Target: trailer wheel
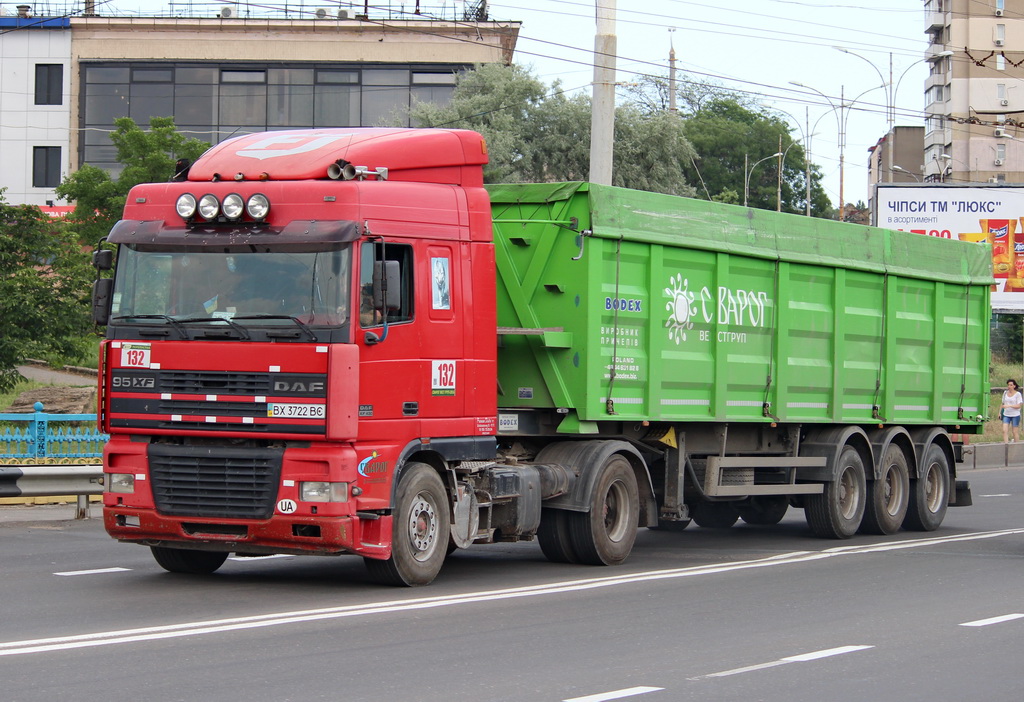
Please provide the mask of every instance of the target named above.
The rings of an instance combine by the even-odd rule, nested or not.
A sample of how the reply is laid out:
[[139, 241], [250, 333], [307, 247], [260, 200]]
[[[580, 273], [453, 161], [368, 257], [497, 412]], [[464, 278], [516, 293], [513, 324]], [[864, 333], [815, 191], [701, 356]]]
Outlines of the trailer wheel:
[[865, 512], [860, 529], [861, 533], [882, 534], [892, 534], [899, 530], [907, 512], [909, 500], [909, 471], [907, 459], [902, 449], [894, 444], [890, 444], [883, 458], [882, 471], [879, 478], [869, 483]]
[[818, 537], [844, 539], [854, 535], [859, 527], [865, 510], [866, 494], [866, 484], [864, 463], [860, 455], [854, 447], [848, 445], [843, 448], [839, 458], [839, 468], [837, 480], [824, 484], [823, 494], [807, 495], [805, 501], [805, 517], [809, 526]]
[[639, 519], [639, 501], [637, 481], [631, 465], [623, 456], [617, 454], [611, 456], [600, 469], [591, 501], [591, 510], [585, 513], [567, 512], [572, 547], [580, 563], [591, 565], [617, 565], [625, 561], [631, 550], [636, 537]]
[[705, 528], [724, 529], [732, 527], [739, 518], [740, 514], [735, 505], [730, 502], [707, 502], [703, 501], [695, 504], [691, 510], [691, 517], [698, 526]]
[[436, 471], [424, 463], [411, 463], [406, 466], [397, 489], [392, 524], [392, 556], [386, 560], [364, 559], [371, 578], [380, 584], [405, 586], [428, 585], [437, 575], [445, 559], [450, 533], [449, 506], [445, 488]]
[[189, 574], [210, 574], [214, 572], [224, 563], [228, 556], [228, 552], [215, 552], [152, 546], [151, 551], [155, 560], [161, 567], [169, 572]]
[[785, 516], [789, 507], [789, 498], [785, 496], [755, 496], [750, 498], [749, 503], [736, 506], [740, 516], [746, 524], [770, 526], [778, 524]]
[[549, 561], [556, 563], [578, 563], [579, 559], [573, 548], [569, 527], [569, 515], [566, 511], [557, 509], [543, 509], [540, 524], [537, 535], [542, 552]]
[[910, 481], [910, 500], [903, 526], [909, 530], [922, 531], [933, 531], [941, 525], [948, 505], [950, 485], [950, 469], [947, 455], [939, 446], [932, 444], [925, 454], [925, 459], [920, 468], [918, 478]]

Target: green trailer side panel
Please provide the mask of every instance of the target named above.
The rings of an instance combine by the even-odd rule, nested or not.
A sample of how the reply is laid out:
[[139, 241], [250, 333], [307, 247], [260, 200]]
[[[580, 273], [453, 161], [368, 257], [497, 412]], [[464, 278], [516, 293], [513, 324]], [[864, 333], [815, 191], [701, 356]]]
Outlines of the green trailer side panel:
[[986, 407], [990, 266], [989, 252], [983, 247], [905, 233], [584, 183], [490, 185], [498, 272], [498, 321], [505, 330], [499, 351], [499, 406], [562, 409], [571, 431], [591, 431], [598, 420], [808, 422], [939, 424], [975, 432]]

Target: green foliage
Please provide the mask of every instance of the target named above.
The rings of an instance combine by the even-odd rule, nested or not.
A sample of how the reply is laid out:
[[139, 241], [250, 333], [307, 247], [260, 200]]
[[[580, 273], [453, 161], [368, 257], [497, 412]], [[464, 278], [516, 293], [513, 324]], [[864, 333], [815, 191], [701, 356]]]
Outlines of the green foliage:
[[186, 138], [178, 133], [171, 117], [152, 117], [149, 130], [143, 130], [130, 118], [115, 119], [115, 130], [109, 135], [117, 151], [117, 159], [124, 167], [116, 178], [112, 178], [105, 170], [87, 164], [66, 178], [56, 189], [57, 196], [75, 203], [75, 210], [69, 220], [76, 229], [81, 242], [91, 245], [107, 234], [115, 222], [120, 218], [128, 191], [139, 183], [168, 181], [173, 175], [176, 159], [185, 158], [193, 161], [209, 147], [208, 143], [192, 138]]
[[20, 379], [15, 367], [26, 358], [57, 355], [79, 357], [89, 344], [90, 320], [90, 282], [93, 274], [86, 254], [66, 225], [52, 219], [34, 205], [8, 205], [0, 190], [0, 299], [4, 300], [0, 308], [0, 391], [10, 390]]
[[[421, 127], [442, 127], [472, 129], [481, 133], [487, 141], [490, 161], [484, 172], [486, 182], [548, 182], [589, 179], [591, 104], [586, 95], [567, 96], [556, 82], [549, 90], [522, 66], [483, 65], [461, 75], [451, 100], [448, 105], [418, 104], [411, 111], [412, 124]], [[663, 113], [651, 114], [628, 104], [616, 111], [613, 184], [636, 189], [691, 196], [694, 190], [687, 184], [681, 168], [692, 160], [693, 152], [682, 132], [682, 123]]]

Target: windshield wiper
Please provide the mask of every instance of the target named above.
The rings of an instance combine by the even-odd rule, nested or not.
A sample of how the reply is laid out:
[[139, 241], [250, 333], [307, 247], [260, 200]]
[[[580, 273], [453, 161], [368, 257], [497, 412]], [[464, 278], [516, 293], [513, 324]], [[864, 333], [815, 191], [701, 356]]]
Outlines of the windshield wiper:
[[111, 321], [125, 320], [130, 319], [158, 319], [166, 321], [169, 325], [177, 331], [181, 338], [186, 339], [188, 338], [187, 330], [174, 318], [168, 315], [156, 314], [138, 314], [136, 315], [122, 315], [113, 317]]
[[188, 323], [217, 322], [222, 322], [226, 324], [231, 328], [239, 333], [243, 339], [248, 340], [251, 338], [247, 330], [241, 325], [239, 325], [225, 317], [192, 317], [190, 318], [180, 318], [176, 321], [181, 324]]
[[310, 340], [315, 342], [319, 339], [312, 330], [304, 323], [294, 316], [283, 314], [255, 314], [253, 315], [244, 315], [232, 317], [237, 320], [276, 319], [288, 319], [292, 321], [304, 332], [309, 336]]

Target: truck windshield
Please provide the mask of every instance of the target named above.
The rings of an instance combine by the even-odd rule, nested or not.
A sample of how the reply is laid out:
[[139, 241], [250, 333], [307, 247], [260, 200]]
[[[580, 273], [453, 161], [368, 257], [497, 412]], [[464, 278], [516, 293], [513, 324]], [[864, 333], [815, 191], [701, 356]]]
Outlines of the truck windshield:
[[224, 320], [232, 327], [247, 326], [337, 327], [347, 323], [349, 312], [351, 256], [349, 245], [345, 244], [329, 250], [283, 252], [248, 246], [245, 250], [212, 251], [208, 249], [173, 251], [163, 247], [122, 245], [119, 250], [111, 312], [112, 320], [119, 324], [153, 324], [155, 319], [173, 325]]

